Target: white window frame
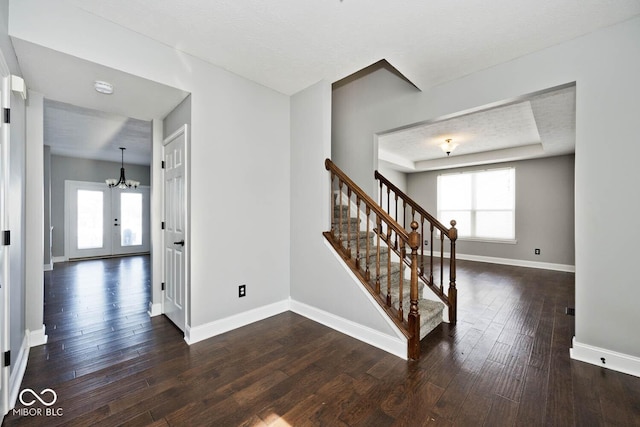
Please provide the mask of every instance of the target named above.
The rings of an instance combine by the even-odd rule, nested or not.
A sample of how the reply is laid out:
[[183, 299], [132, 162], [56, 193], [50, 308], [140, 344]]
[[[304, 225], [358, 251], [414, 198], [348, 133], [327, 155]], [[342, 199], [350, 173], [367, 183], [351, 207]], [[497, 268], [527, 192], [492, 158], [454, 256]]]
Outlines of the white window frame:
[[[516, 217], [516, 174], [515, 167], [502, 167], [498, 168], [439, 174], [437, 178], [437, 217], [445, 226], [450, 227], [449, 223], [452, 219], [456, 220], [455, 216], [447, 219], [442, 217], [441, 213], [442, 209], [441, 196], [441, 177], [451, 175], [470, 174], [472, 183], [471, 194], [471, 209], [446, 209], [447, 212], [470, 212], [470, 225], [471, 231], [470, 235], [460, 235], [460, 230], [458, 231], [459, 235], [459, 240], [498, 243], [517, 244], [515, 225]], [[512, 193], [512, 207], [509, 209], [476, 209], [476, 177], [483, 173], [499, 171], [500, 170], [509, 170], [513, 174], [512, 178], [513, 182]], [[511, 237], [507, 238], [482, 236], [476, 236], [476, 212], [490, 211], [494, 212], [498, 211], [511, 212], [512, 216], [512, 224]]]

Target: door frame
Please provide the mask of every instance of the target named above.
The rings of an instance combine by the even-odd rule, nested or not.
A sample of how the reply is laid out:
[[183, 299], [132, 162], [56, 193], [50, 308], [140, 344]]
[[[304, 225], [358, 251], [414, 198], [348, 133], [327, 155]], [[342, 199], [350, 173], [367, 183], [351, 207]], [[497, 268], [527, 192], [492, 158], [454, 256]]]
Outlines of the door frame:
[[[162, 141], [161, 154], [164, 163], [165, 153], [165, 149], [168, 144], [179, 137], [184, 136], [184, 172], [185, 176], [184, 185], [184, 197], [185, 205], [184, 218], [185, 236], [184, 255], [185, 259], [184, 278], [185, 287], [184, 292], [184, 297], [185, 317], [184, 322], [185, 328], [184, 333], [186, 341], [188, 336], [188, 332], [190, 328], [190, 298], [191, 294], [190, 289], [190, 190], [190, 140], [188, 130], [188, 125], [185, 123]], [[164, 283], [166, 283], [166, 267], [167, 261], [166, 257], [165, 244], [166, 234], [163, 227], [161, 242], [162, 251], [161, 262], [162, 279], [161, 302], [161, 312], [165, 314], [165, 294]], [[166, 219], [165, 170], [163, 166], [161, 181], [161, 216], [163, 225]]]
[[[65, 258], [70, 259], [113, 256], [120, 256], [129, 254], [146, 253], [150, 251], [151, 243], [150, 210], [150, 186], [138, 186], [144, 197], [143, 212], [146, 219], [146, 241], [144, 241], [141, 249], [136, 251], [129, 251], [117, 249], [113, 241], [115, 233], [112, 223], [114, 214], [113, 209], [115, 205], [113, 199], [116, 194], [120, 194], [128, 191], [132, 192], [136, 190], [115, 190], [107, 187], [104, 183], [85, 181], [65, 180], [64, 222], [65, 226], [64, 234], [65, 244]], [[103, 214], [105, 222], [105, 226], [103, 232], [103, 237], [104, 249], [88, 250], [85, 256], [74, 256], [77, 254], [72, 253], [72, 239], [75, 235], [73, 232], [74, 227], [73, 220], [77, 219], [74, 210], [75, 204], [71, 201], [74, 197], [73, 192], [81, 189], [86, 189], [92, 191], [102, 191], [105, 196], [105, 203], [103, 207]]]
[[[0, 250], [0, 356], [10, 351], [10, 309], [9, 305], [10, 297], [9, 250], [10, 246], [3, 245]], [[8, 198], [10, 138], [10, 125], [0, 120], [0, 144], [0, 230], [9, 230], [7, 202]], [[11, 77], [3, 55], [0, 50], [0, 106], [2, 110], [10, 108], [11, 86]], [[10, 366], [4, 366], [4, 363], [0, 363], [0, 419], [4, 418], [5, 413], [10, 409], [9, 392]]]

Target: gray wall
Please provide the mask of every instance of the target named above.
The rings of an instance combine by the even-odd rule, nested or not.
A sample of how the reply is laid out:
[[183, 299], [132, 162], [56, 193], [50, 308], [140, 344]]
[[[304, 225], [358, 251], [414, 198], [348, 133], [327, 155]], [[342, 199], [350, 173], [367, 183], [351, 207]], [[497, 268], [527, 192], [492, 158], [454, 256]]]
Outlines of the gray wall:
[[9, 2], [9, 0], [0, 0], [0, 50], [12, 74], [18, 75], [22, 75], [11, 41], [8, 35]]
[[412, 175], [405, 173], [389, 168], [384, 162], [380, 162], [377, 169], [380, 174], [381, 174], [390, 181], [397, 187], [402, 191], [406, 193], [408, 189], [408, 177]]
[[412, 85], [385, 68], [380, 68], [361, 78], [335, 88], [332, 92], [332, 134], [331, 150], [333, 162], [348, 175], [351, 179], [374, 199], [378, 199], [373, 171], [384, 164], [378, 164], [374, 134], [399, 126], [394, 124], [405, 123], [411, 118], [408, 112], [421, 92]]
[[180, 127], [184, 124], [187, 124], [190, 132], [191, 124], [191, 95], [189, 95], [173, 110], [163, 119], [163, 132], [164, 138], [168, 137]]
[[[333, 154], [335, 162], [360, 185], [373, 188], [373, 173], [377, 151], [374, 141], [374, 133], [426, 120], [436, 120], [460, 112], [469, 112], [487, 105], [576, 81], [575, 223], [576, 307], [576, 332], [574, 345], [595, 347], [640, 357], [640, 337], [636, 326], [640, 321], [640, 311], [636, 308], [640, 297], [636, 268], [640, 227], [627, 224], [640, 216], [640, 199], [637, 187], [640, 177], [637, 161], [640, 157], [640, 128], [637, 124], [638, 101], [640, 93], [640, 16], [572, 40], [419, 92], [410, 90], [404, 82], [382, 70], [334, 91], [334, 128]], [[606, 141], [617, 141], [614, 150]], [[389, 100], [380, 99], [385, 93]], [[594, 356], [593, 363], [601, 363]]]
[[329, 174], [324, 167], [324, 159], [330, 156], [330, 85], [326, 82], [320, 82], [292, 96], [291, 101], [291, 205], [290, 216], [291, 238], [290, 296], [294, 300], [325, 311], [373, 329], [387, 336], [395, 336], [394, 331], [385, 318], [367, 299], [366, 290], [356, 284], [327, 243], [321, 233], [330, 229]]
[[[380, 162], [376, 170], [394, 185], [402, 191], [402, 192], [407, 193], [408, 174], [389, 168], [385, 162]], [[379, 202], [382, 207], [397, 221], [402, 225], [406, 225], [407, 227], [410, 222], [406, 222], [409, 216], [408, 214], [406, 218], [404, 223], [402, 218], [396, 218], [395, 211], [395, 201], [393, 192], [389, 193], [390, 197], [387, 197], [387, 187], [383, 185], [381, 197], [380, 194], [380, 183], [377, 182], [376, 196], [372, 199]], [[398, 215], [402, 217], [401, 211], [398, 211]], [[402, 206], [400, 202], [398, 206]]]
[[[575, 264], [574, 227], [574, 155], [555, 157], [447, 170], [408, 174], [408, 195], [435, 216], [437, 212], [437, 178], [439, 174], [462, 171], [489, 169], [493, 167], [515, 167], [516, 175], [516, 244], [482, 242], [459, 240], [457, 246], [458, 253], [463, 254], [494, 257], [571, 265]], [[541, 255], [534, 255], [534, 248], [541, 248]], [[449, 225], [448, 220], [443, 223]]]
[[[64, 239], [64, 203], [65, 180], [96, 182], [103, 182], [108, 178], [118, 178], [121, 165], [120, 163], [67, 157], [63, 156], [51, 155], [51, 219], [53, 227], [53, 257], [60, 257], [65, 256]], [[138, 165], [129, 165], [125, 163], [126, 179], [134, 179], [146, 186], [150, 185], [150, 166]]]

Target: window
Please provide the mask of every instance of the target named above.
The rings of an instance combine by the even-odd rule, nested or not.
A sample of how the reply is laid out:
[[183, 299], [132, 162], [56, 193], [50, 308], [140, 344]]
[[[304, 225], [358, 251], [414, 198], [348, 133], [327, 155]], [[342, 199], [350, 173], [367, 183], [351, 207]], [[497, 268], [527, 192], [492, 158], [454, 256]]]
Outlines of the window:
[[437, 186], [438, 202], [438, 219], [448, 227], [452, 219], [456, 219], [459, 238], [473, 238], [493, 240], [515, 240], [515, 168], [496, 169], [452, 174], [443, 174], [438, 176]]
[[103, 191], [77, 190], [77, 245], [78, 249], [91, 249], [103, 247]]

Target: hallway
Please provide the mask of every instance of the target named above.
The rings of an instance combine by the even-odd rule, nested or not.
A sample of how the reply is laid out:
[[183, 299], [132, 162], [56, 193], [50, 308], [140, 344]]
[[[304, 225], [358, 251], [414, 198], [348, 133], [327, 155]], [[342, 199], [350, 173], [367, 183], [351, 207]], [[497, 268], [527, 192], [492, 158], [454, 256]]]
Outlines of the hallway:
[[[128, 257], [58, 263], [53, 271], [45, 272], [45, 299], [44, 316], [48, 341], [46, 345], [32, 348], [24, 383], [43, 388], [97, 371], [114, 363], [114, 359], [125, 360], [140, 356], [145, 343], [150, 339], [150, 331], [153, 327], [147, 313], [150, 296], [150, 262], [148, 254]], [[42, 375], [39, 369], [46, 370], [47, 376]], [[40, 377], [45, 383], [40, 384]]]

